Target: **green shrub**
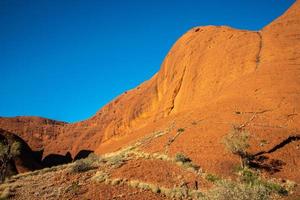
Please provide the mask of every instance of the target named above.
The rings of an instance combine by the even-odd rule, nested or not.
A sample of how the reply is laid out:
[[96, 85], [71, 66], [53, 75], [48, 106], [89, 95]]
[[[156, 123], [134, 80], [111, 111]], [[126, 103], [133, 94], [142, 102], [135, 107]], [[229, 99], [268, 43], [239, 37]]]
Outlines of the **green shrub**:
[[247, 184], [254, 184], [258, 182], [259, 180], [259, 175], [255, 172], [249, 169], [250, 168], [245, 168], [241, 170], [240, 169], [240, 173], [239, 171], [241, 181]]
[[213, 183], [219, 181], [220, 179], [217, 175], [211, 174], [206, 174], [205, 178], [208, 182], [209, 181]]
[[272, 192], [274, 192], [282, 196], [284, 196], [288, 195], [288, 193], [287, 189], [286, 189], [282, 186], [276, 183], [270, 182], [261, 182], [261, 184], [265, 186], [267, 188]]

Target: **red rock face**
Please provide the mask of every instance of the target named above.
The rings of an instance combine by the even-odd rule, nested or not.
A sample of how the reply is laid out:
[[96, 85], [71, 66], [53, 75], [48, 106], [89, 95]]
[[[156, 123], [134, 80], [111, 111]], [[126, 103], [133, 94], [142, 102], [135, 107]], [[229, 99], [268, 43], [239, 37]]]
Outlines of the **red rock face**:
[[58, 135], [66, 123], [39, 117], [24, 117], [2, 118], [0, 117], [0, 127], [6, 130], [17, 134], [25, 140], [34, 150], [38, 150], [42, 149], [46, 146], [49, 141], [55, 140]]
[[[160, 71], [149, 80], [138, 87], [123, 94], [105, 106], [91, 118], [84, 121], [72, 124], [66, 124], [59, 122], [46, 123], [42, 121], [32, 123], [30, 119], [22, 123], [16, 122], [12, 119], [0, 118], [0, 127], [17, 132], [35, 148], [45, 147], [45, 153], [60, 153], [64, 154], [69, 150], [74, 156], [79, 150], [88, 149], [101, 153], [115, 150], [142, 136], [167, 127], [172, 123], [177, 127], [189, 127], [193, 121], [202, 121], [196, 126], [191, 126], [185, 138], [175, 143], [170, 152], [184, 151], [205, 167], [217, 172], [224, 171], [224, 166], [228, 166], [226, 159], [230, 160], [230, 156], [226, 154], [220, 140], [232, 124], [242, 124], [250, 120], [246, 127], [256, 135], [253, 141], [253, 151], [260, 150], [255, 144], [262, 139], [267, 139], [270, 144], [266, 148], [276, 144], [300, 128], [300, 120], [299, 115], [300, 103], [300, 1], [296, 1], [293, 6], [280, 17], [259, 31], [251, 31], [239, 30], [228, 27], [207, 26], [193, 28], [183, 35], [173, 46], [163, 62]], [[297, 169], [300, 165], [297, 150], [289, 149], [290, 155], [296, 156], [295, 161], [287, 159], [285, 161], [289, 167]], [[158, 141], [148, 149], [160, 149], [164, 141]], [[206, 155], [199, 155], [200, 148]], [[285, 153], [281, 153], [281, 158], [285, 157]], [[286, 172], [287, 176], [294, 176]]]

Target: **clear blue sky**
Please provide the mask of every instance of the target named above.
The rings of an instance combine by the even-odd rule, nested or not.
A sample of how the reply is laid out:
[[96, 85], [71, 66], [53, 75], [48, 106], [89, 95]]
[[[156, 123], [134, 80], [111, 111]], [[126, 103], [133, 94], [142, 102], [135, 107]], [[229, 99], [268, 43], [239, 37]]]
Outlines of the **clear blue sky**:
[[165, 56], [174, 42], [191, 27], [203, 25], [228, 25], [236, 28], [258, 30], [283, 13], [294, 1], [288, 0], [156, 0], [0, 0], [0, 116], [17, 116], [22, 115], [39, 116], [71, 122], [82, 120], [91, 116], [104, 105], [117, 96], [125, 91], [135, 87], [152, 76], [158, 70]]

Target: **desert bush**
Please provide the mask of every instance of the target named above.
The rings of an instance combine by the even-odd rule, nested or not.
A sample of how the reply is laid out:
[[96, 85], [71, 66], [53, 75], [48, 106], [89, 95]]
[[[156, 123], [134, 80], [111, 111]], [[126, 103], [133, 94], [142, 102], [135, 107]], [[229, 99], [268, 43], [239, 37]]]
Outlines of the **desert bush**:
[[105, 181], [108, 180], [109, 176], [109, 174], [102, 171], [98, 171], [92, 178], [93, 181], [100, 183]]
[[239, 172], [241, 182], [248, 184], [253, 184], [251, 185], [258, 183], [259, 181], [259, 174], [256, 172], [246, 167], [244, 168], [242, 168]]
[[142, 182], [137, 180], [132, 180], [127, 183], [130, 187], [137, 188], [144, 190], [148, 190], [153, 192], [156, 193], [161, 193], [161, 190], [159, 186], [149, 183]]
[[259, 173], [252, 170], [248, 168], [244, 168], [239, 172], [240, 178], [241, 183], [243, 183], [251, 186], [260, 185], [263, 187], [264, 187], [269, 191], [273, 193], [276, 193], [282, 196], [288, 195], [288, 190], [289, 192], [290, 188], [287, 189], [283, 186], [273, 181], [267, 180], [262, 179], [259, 175]]
[[7, 154], [9, 150], [9, 146], [1, 142], [0, 143], [0, 156]]
[[15, 156], [19, 156], [21, 149], [21, 143], [19, 142], [12, 142], [14, 143], [10, 145], [7, 140], [6, 142], [4, 139], [4, 141], [0, 141], [0, 183], [1, 183], [6, 179], [4, 178], [9, 177], [17, 173], [15, 166], [14, 159]]
[[125, 156], [122, 154], [118, 155], [116, 155], [106, 158], [107, 164], [113, 166], [114, 168], [118, 168], [122, 166], [125, 162]]
[[111, 185], [114, 185], [112, 186], [117, 185], [121, 184], [122, 180], [123, 179], [117, 178], [112, 180], [111, 181]]
[[15, 141], [15, 143], [14, 141], [10, 148], [10, 152], [13, 157], [18, 156], [20, 155], [22, 146], [20, 142]]
[[294, 182], [289, 180], [286, 180], [283, 184], [284, 188], [289, 192], [290, 192], [298, 185]]
[[186, 188], [176, 187], [172, 189], [170, 196], [171, 198], [182, 199], [186, 199], [188, 196], [188, 189]]
[[74, 195], [76, 195], [78, 192], [80, 188], [79, 184], [76, 180], [75, 182], [71, 182], [73, 183], [68, 187], [67, 186], [66, 192], [69, 192], [73, 194]]
[[85, 159], [76, 161], [74, 165], [72, 165], [71, 171], [75, 173], [79, 173], [88, 171], [92, 169], [93, 167], [92, 168], [92, 163], [87, 161], [88, 160], [83, 160]]
[[138, 188], [139, 188], [143, 190], [150, 190], [150, 185], [148, 183], [140, 182], [139, 181]]
[[2, 192], [0, 196], [0, 200], [5, 200], [9, 199], [12, 195], [11, 190], [9, 187], [6, 187]]
[[220, 179], [217, 175], [211, 174], [206, 174], [205, 177], [206, 180], [211, 182], [214, 183], [220, 180]]
[[218, 182], [217, 186], [215, 188], [208, 192], [208, 199], [215, 200], [265, 200], [269, 200], [270, 198], [270, 190], [264, 186], [259, 184], [253, 185], [238, 183], [226, 180], [223, 180]]
[[138, 187], [140, 182], [136, 180], [133, 180], [129, 181], [128, 185], [134, 188], [137, 188]]
[[[84, 172], [90, 170], [94, 168], [98, 165], [102, 158], [93, 153], [90, 153], [88, 157], [78, 160], [74, 162], [74, 165], [72, 165], [72, 171], [76, 173], [80, 172]], [[60, 166], [62, 166], [61, 164]]]
[[180, 166], [182, 166], [188, 170], [193, 172], [197, 172], [200, 168], [198, 165], [194, 164], [190, 158], [181, 153], [177, 153], [175, 156], [175, 162]]
[[87, 162], [94, 163], [98, 162], [102, 160], [100, 156], [99, 156], [94, 153], [91, 153], [88, 155], [89, 156], [83, 159], [87, 161]]
[[288, 190], [279, 184], [274, 182], [266, 181], [260, 181], [259, 184], [263, 185], [265, 187], [269, 190], [274, 193], [276, 193], [281, 196], [287, 196], [288, 194]]
[[149, 186], [150, 190], [154, 193], [160, 193], [161, 192], [160, 188], [156, 185], [150, 184]]
[[191, 159], [183, 154], [181, 153], [177, 153], [175, 156], [175, 161], [178, 162], [186, 163], [187, 162], [191, 162]]
[[169, 161], [171, 159], [167, 156], [169, 155], [164, 154], [154, 153], [153, 156], [153, 158], [166, 161]]
[[184, 132], [186, 130], [184, 128], [180, 128], [176, 131], [179, 132]]
[[226, 147], [229, 151], [235, 155], [237, 155], [240, 157], [241, 167], [243, 168], [249, 164], [249, 160], [251, 156], [247, 151], [248, 148], [250, 147], [249, 142], [249, 133], [246, 131], [241, 129], [235, 128], [233, 128], [224, 138], [223, 142]]

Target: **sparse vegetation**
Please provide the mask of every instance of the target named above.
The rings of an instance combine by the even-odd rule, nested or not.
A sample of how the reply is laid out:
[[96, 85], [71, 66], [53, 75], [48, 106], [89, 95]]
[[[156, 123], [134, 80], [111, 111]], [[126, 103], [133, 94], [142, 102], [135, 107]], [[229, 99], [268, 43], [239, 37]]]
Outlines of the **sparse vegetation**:
[[263, 139], [264, 140], [260, 140], [260, 146], [264, 146], [269, 143], [268, 142], [268, 141]]
[[184, 132], [186, 130], [184, 128], [180, 128], [176, 131], [179, 132]]
[[240, 177], [240, 181], [243, 185], [244, 184], [251, 186], [255, 186], [260, 185], [261, 187], [265, 187], [269, 192], [275, 193], [282, 196], [287, 195], [288, 193], [295, 185], [292, 186], [292, 185], [284, 187], [285, 186], [278, 183], [273, 180], [266, 180], [262, 179], [258, 172], [252, 170], [248, 168], [243, 168], [239, 173]]
[[233, 128], [229, 134], [225, 136], [223, 141], [226, 147], [229, 151], [235, 155], [238, 155], [240, 159], [241, 167], [244, 168], [244, 167], [249, 165], [249, 160], [251, 156], [247, 151], [248, 148], [250, 147], [249, 142], [249, 133], [246, 131], [242, 129], [237, 128]]
[[11, 193], [11, 189], [8, 187], [6, 187], [3, 191], [0, 196], [0, 200], [5, 200], [9, 199], [9, 198], [12, 194]]
[[191, 159], [186, 156], [182, 153], [177, 153], [175, 156], [175, 161], [178, 162], [186, 163], [187, 162], [191, 162]]
[[250, 168], [245, 167], [245, 168], [240, 169], [238, 172], [240, 179], [241, 182], [252, 185], [256, 183], [259, 177], [259, 174], [258, 173], [254, 171], [249, 169]]
[[209, 173], [205, 175], [205, 179], [210, 182], [214, 183], [220, 180], [221, 180], [217, 175], [211, 174]]
[[16, 142], [13, 142], [10, 148], [11, 148], [10, 150], [10, 154], [13, 156], [11, 157], [15, 157], [20, 155], [22, 146], [20, 142], [14, 141]]
[[97, 171], [97, 173], [92, 177], [92, 181], [93, 180], [99, 183], [106, 181], [109, 177], [109, 174], [102, 171]]
[[208, 195], [209, 199], [216, 200], [266, 200], [270, 199], [270, 192], [267, 188], [262, 185], [253, 185], [237, 183], [232, 181], [227, 180], [223, 180], [218, 182], [216, 187], [210, 191], [209, 190]]
[[79, 173], [91, 170], [93, 167], [92, 168], [92, 163], [91, 163], [86, 160], [83, 159], [81, 160], [76, 161], [74, 165], [73, 165], [71, 169], [73, 171], [71, 172], [78, 173]]
[[69, 192], [75, 195], [77, 194], [80, 188], [79, 184], [76, 180], [75, 182], [71, 182], [73, 183], [66, 189], [66, 192]]
[[287, 189], [282, 186], [279, 184], [274, 182], [266, 181], [260, 181], [259, 183], [265, 187], [269, 190], [278, 194], [282, 196], [284, 196], [288, 195], [288, 193]]
[[247, 170], [242, 172], [241, 177], [241, 181], [237, 182], [229, 180], [221, 180], [216, 183], [216, 187], [208, 192], [209, 199], [222, 200], [232, 199], [235, 200], [264, 200], [273, 199], [277, 195], [284, 196], [288, 194], [288, 190], [279, 184], [277, 183], [261, 179], [258, 175]]
[[113, 179], [111, 182], [111, 185], [115, 186], [113, 185], [119, 185], [122, 181], [123, 180], [119, 178], [115, 178], [117, 179]]
[[177, 153], [175, 156], [175, 162], [179, 165], [184, 167], [188, 169], [190, 169], [190, 171], [195, 171], [195, 172], [199, 170], [201, 168], [198, 165], [194, 164], [190, 158], [181, 153]]
[[11, 145], [7, 142], [9, 141], [1, 141], [0, 144], [0, 183], [2, 183], [5, 179], [5, 178], [10, 176], [14, 174], [13, 167], [14, 169], [14, 162], [13, 158], [20, 155], [21, 149], [21, 143], [16, 141], [11, 144]]
[[124, 154], [119, 154], [112, 156], [105, 158], [105, 161], [106, 159], [108, 165], [112, 166], [114, 168], [118, 168], [120, 167], [125, 163], [126, 159], [126, 155]]
[[[120, 185], [132, 187], [138, 189], [152, 192], [173, 199], [218, 200], [232, 199], [233, 200], [268, 200], [279, 195], [286, 195], [295, 187], [295, 183], [287, 181], [280, 185], [276, 180], [268, 180], [262, 179], [258, 171], [254, 171], [246, 166], [239, 166], [237, 170], [238, 176], [237, 180], [225, 180], [216, 175], [202, 172], [198, 166], [194, 164], [190, 158], [182, 153], [178, 153], [171, 159], [167, 154], [155, 153], [149, 153], [141, 151], [136, 146], [130, 146], [117, 152], [105, 155], [101, 158], [93, 154], [87, 158], [68, 164], [31, 172], [21, 175], [14, 176], [13, 179], [17, 179], [24, 176], [42, 175], [47, 172], [53, 172], [64, 169], [69, 172], [70, 171], [78, 173], [87, 171], [99, 166], [99, 170], [90, 180], [100, 183], [115, 186]], [[121, 177], [115, 178], [111, 178], [110, 172], [123, 165], [128, 160], [137, 158], [148, 159], [157, 159], [166, 161], [177, 165], [186, 171], [190, 171], [212, 183], [215, 186], [205, 192], [198, 191], [198, 186], [191, 188], [190, 184], [183, 182], [178, 186], [168, 188], [152, 183], [145, 182], [138, 180], [129, 180]], [[244, 132], [242, 135], [235, 136], [228, 136], [227, 143], [231, 152], [239, 155], [239, 151], [243, 150], [245, 154], [249, 153], [245, 150], [249, 147], [248, 140], [248, 133], [244, 133], [247, 137], [243, 136]], [[77, 195], [80, 189], [82, 182], [78, 181], [73, 181], [67, 185], [63, 191], [68, 192], [68, 194]], [[9, 190], [5, 191], [0, 189], [5, 198], [5, 193], [10, 192]], [[86, 175], [91, 173], [81, 174]], [[7, 198], [12, 194], [10, 193]]]
[[98, 156], [92, 153], [86, 158], [82, 159], [76, 161], [71, 167], [71, 171], [75, 173], [78, 173], [88, 171], [96, 167], [102, 159]]

